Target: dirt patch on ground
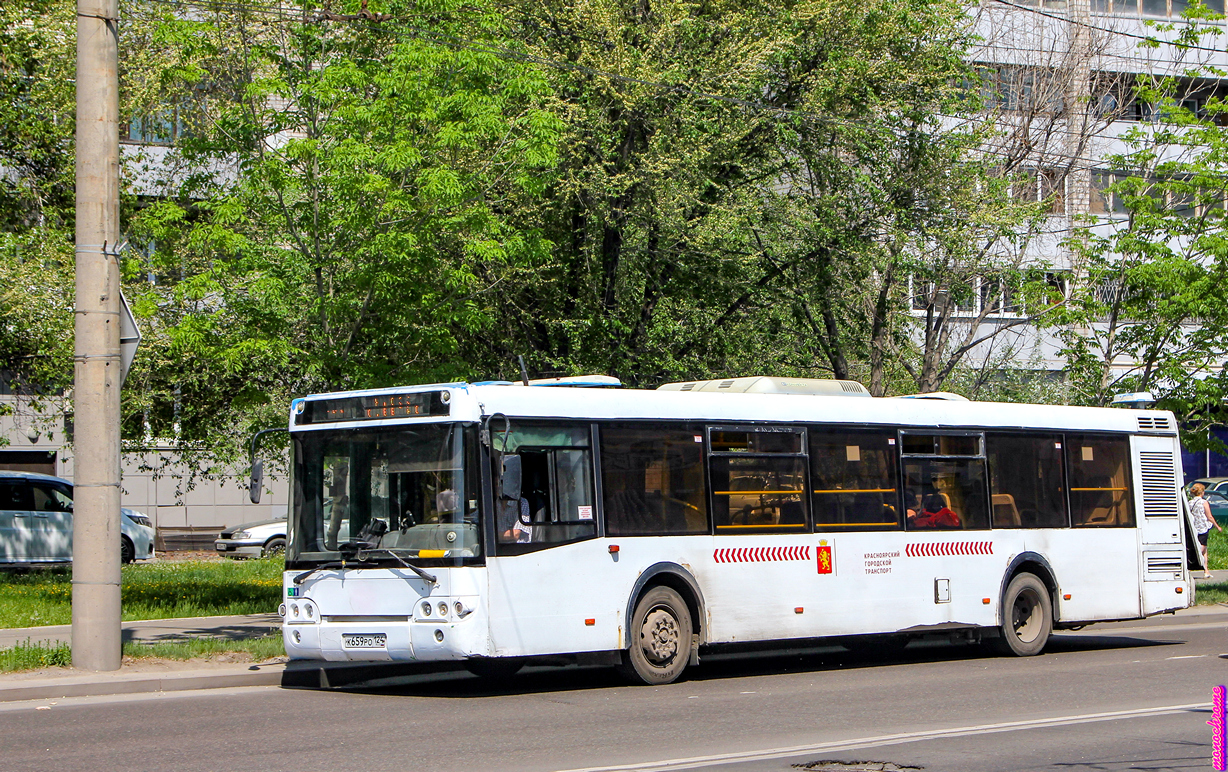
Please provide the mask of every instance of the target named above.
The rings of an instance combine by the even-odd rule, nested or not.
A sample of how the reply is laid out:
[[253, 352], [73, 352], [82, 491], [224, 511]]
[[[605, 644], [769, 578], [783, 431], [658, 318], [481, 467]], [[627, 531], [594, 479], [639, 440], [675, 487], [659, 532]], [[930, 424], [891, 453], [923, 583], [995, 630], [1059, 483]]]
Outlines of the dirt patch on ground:
[[176, 550], [174, 551], [159, 551], [153, 560], [144, 562], [175, 562], [198, 561], [220, 561], [225, 559], [222, 555], [215, 551], [193, 550]]

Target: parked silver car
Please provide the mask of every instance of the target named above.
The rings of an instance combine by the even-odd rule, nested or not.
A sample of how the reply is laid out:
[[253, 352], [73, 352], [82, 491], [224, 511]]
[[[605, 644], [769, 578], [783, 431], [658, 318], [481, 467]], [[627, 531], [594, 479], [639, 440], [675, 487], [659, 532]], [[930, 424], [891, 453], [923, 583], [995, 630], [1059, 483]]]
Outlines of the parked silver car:
[[284, 518], [242, 524], [222, 531], [215, 543], [215, 548], [219, 554], [233, 558], [258, 558], [283, 553], [286, 547], [287, 522]]
[[[25, 565], [67, 563], [72, 561], [72, 526], [73, 484], [61, 478], [35, 473], [0, 471], [0, 565]], [[153, 557], [154, 530], [144, 514], [124, 508], [121, 515], [121, 558], [125, 563]]]

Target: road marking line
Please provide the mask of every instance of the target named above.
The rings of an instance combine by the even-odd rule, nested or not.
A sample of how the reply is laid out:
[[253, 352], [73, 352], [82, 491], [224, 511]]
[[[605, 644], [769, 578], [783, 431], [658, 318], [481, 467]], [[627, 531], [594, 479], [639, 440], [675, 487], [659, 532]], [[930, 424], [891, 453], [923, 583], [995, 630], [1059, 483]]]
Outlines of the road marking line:
[[947, 729], [902, 733], [805, 745], [654, 761], [630, 764], [577, 768], [559, 772], [665, 772], [711, 765], [718, 765], [783, 758], [811, 753], [853, 750], [936, 739], [1032, 729], [1174, 714], [1199, 709], [1210, 709], [1210, 702], [1087, 714], [969, 726]]
[[1189, 655], [1175, 656], [1166, 658], [1166, 660], [1176, 660], [1198, 658], [1204, 658], [1208, 655]]

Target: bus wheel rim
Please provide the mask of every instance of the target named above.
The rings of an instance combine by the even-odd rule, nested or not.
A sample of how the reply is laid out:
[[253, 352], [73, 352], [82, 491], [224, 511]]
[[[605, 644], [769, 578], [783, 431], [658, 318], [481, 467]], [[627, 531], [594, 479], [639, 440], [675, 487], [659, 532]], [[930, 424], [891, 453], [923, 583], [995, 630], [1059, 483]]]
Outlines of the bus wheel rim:
[[679, 646], [680, 635], [677, 620], [669, 610], [660, 607], [652, 609], [646, 616], [641, 629], [641, 647], [647, 659], [657, 665], [665, 665], [676, 656]]
[[1039, 600], [1034, 593], [1025, 591], [1017, 596], [1013, 605], [1012, 614], [1012, 624], [1016, 637], [1021, 641], [1028, 643], [1034, 642], [1040, 633], [1041, 623], [1040, 605]]

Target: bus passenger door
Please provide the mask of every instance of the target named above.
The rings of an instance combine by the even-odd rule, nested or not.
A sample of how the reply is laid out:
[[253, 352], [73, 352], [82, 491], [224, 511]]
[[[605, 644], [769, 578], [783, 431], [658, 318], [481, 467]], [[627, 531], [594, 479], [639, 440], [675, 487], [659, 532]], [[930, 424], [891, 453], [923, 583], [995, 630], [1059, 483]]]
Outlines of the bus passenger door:
[[[492, 432], [492, 460], [495, 473], [495, 555], [488, 563], [492, 656], [518, 656], [617, 649], [620, 620], [605, 572], [610, 572], [611, 557], [597, 541], [595, 488], [591, 429], [587, 423], [535, 422], [512, 421], [510, 432]], [[518, 468], [519, 481], [511, 471]], [[515, 457], [514, 465], [504, 462]]]
[[1185, 549], [1183, 538], [1183, 510], [1180, 484], [1179, 449], [1175, 438], [1136, 436], [1132, 438], [1133, 456], [1137, 462], [1133, 471], [1133, 485], [1141, 514], [1139, 520], [1142, 566], [1142, 613], [1146, 614], [1186, 606], [1189, 600], [1176, 592], [1178, 587], [1186, 594]]

